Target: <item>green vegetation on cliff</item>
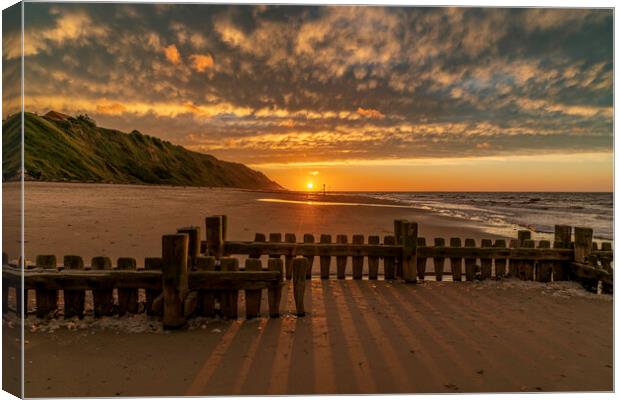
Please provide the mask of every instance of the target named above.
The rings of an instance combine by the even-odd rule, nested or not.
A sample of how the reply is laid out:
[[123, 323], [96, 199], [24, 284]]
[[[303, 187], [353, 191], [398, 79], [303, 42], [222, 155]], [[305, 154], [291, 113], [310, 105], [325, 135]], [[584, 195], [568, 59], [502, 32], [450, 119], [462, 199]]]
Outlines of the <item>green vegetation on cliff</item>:
[[[158, 184], [192, 186], [230, 187], [249, 189], [282, 189], [277, 183], [268, 179], [265, 175], [242, 164], [222, 161], [212, 156], [190, 151], [182, 147], [136, 131], [126, 133], [115, 130], [97, 127], [94, 121], [85, 116], [71, 117], [54, 111], [42, 116], [25, 112], [25, 127], [24, 150], [26, 179], [45, 181], [71, 181], [139, 184]], [[20, 114], [15, 114], [3, 122], [3, 181], [19, 178], [20, 154]]]

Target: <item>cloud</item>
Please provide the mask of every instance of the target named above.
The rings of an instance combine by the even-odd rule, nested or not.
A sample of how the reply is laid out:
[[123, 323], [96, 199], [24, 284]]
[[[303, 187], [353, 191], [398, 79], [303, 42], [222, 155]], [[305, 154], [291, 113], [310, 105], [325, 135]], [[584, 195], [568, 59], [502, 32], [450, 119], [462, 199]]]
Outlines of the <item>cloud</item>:
[[214, 61], [212, 56], [208, 54], [204, 55], [200, 54], [194, 54], [189, 57], [192, 63], [192, 67], [198, 72], [203, 72], [214, 67]]
[[[524, 154], [537, 151], [599, 151], [611, 149], [613, 138], [613, 11], [600, 9], [519, 9], [432, 7], [268, 6], [81, 4], [28, 3], [26, 16], [26, 109], [42, 112], [52, 109], [72, 114], [84, 111], [106, 126], [155, 134], [198, 151], [209, 152], [242, 162], [278, 162], [291, 158], [308, 161], [402, 158], [494, 155], [503, 153]], [[4, 35], [5, 84], [19, 78], [19, 29]], [[18, 103], [19, 90], [12, 89], [3, 102], [13, 110]]]
[[175, 44], [172, 44], [164, 48], [164, 53], [167, 60], [174, 64], [179, 64], [181, 60], [181, 56]]
[[359, 107], [356, 112], [361, 115], [367, 118], [376, 119], [381, 119], [385, 118], [385, 115], [379, 111], [374, 109], [366, 109]]

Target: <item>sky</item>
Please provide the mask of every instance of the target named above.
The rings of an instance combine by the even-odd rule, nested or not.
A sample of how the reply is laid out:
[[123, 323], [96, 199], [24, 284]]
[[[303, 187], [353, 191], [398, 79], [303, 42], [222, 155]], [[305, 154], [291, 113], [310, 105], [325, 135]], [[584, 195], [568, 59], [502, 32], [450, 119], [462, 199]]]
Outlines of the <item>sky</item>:
[[[378, 191], [434, 190], [533, 191], [612, 191], [613, 187], [613, 16], [611, 9], [580, 9], [440, 8], [361, 6], [244, 6], [161, 4], [78, 4], [26, 3], [24, 40], [25, 110], [44, 114], [51, 109], [70, 114], [87, 113], [102, 126], [128, 131], [135, 129], [226, 160], [244, 163], [261, 171], [284, 186], [296, 190], [316, 189]], [[3, 52], [5, 79], [17, 78], [20, 53], [19, 30], [5, 29]], [[5, 95], [2, 115], [14, 112], [16, 102]]]

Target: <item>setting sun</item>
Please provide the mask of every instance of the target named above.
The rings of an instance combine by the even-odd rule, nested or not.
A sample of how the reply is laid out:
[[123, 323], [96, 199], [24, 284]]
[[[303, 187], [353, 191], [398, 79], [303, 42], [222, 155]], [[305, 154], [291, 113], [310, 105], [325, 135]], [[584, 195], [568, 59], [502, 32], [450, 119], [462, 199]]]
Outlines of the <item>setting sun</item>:
[[314, 186], [313, 182], [308, 182], [306, 186], [308, 190], [312, 190]]

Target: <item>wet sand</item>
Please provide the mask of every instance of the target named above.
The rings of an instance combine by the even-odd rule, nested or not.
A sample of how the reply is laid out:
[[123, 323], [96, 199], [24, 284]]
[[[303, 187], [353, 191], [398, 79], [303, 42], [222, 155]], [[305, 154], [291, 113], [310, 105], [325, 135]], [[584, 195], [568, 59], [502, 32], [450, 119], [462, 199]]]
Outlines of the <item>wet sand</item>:
[[[69, 254], [81, 255], [88, 265], [92, 257], [104, 255], [115, 259], [119, 257], [135, 257], [141, 266], [144, 257], [161, 255], [161, 235], [175, 232], [178, 227], [192, 225], [204, 228], [204, 218], [209, 215], [226, 214], [229, 220], [227, 239], [232, 240], [253, 240], [256, 231], [267, 234], [272, 232], [295, 233], [299, 242], [305, 233], [313, 233], [317, 241], [321, 233], [335, 234], [393, 235], [393, 219], [405, 219], [419, 223], [419, 236], [448, 238], [452, 236], [479, 238], [497, 238], [473, 224], [462, 220], [435, 215], [425, 211], [408, 207], [393, 207], [394, 203], [383, 203], [391, 207], [377, 207], [380, 202], [361, 197], [349, 196], [326, 196], [330, 202], [366, 203], [371, 205], [320, 205], [315, 202], [323, 197], [303, 194], [264, 192], [224, 189], [123, 185], [43, 183], [26, 181], [25, 227], [25, 259], [33, 261], [38, 254], [55, 254], [58, 260]], [[5, 216], [4, 227], [8, 232], [15, 232], [19, 226], [19, 211], [13, 202], [5, 202], [3, 211]], [[18, 242], [14, 235], [3, 235], [3, 250], [9, 254], [10, 259], [18, 259]], [[14, 198], [19, 189], [16, 183], [5, 183], [2, 188], [6, 198]], [[302, 203], [280, 203], [257, 201], [266, 198], [292, 200]]]
[[210, 319], [189, 330], [166, 333], [129, 333], [119, 329], [95, 330], [87, 327], [26, 334], [26, 396], [115, 396], [285, 394], [428, 393], [588, 391], [611, 391], [613, 387], [612, 352], [612, 302], [610, 297], [587, 294], [572, 283], [545, 284], [515, 281], [472, 283], [429, 282], [417, 285], [364, 281], [313, 280], [305, 295], [310, 314], [303, 319], [292, 316], [293, 302], [288, 284], [284, 293], [281, 318], [229, 321]]

